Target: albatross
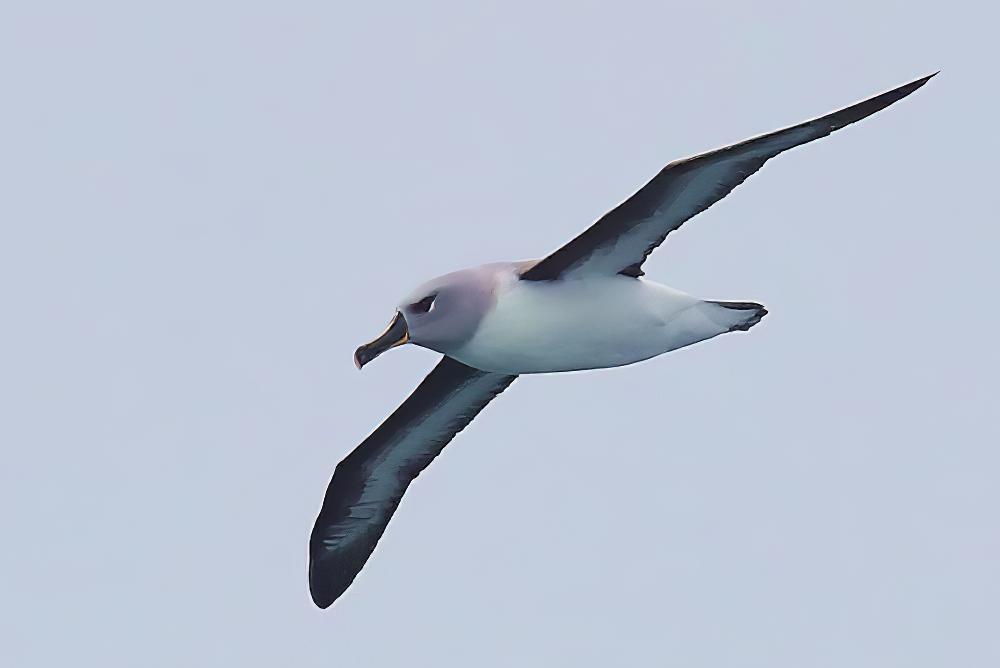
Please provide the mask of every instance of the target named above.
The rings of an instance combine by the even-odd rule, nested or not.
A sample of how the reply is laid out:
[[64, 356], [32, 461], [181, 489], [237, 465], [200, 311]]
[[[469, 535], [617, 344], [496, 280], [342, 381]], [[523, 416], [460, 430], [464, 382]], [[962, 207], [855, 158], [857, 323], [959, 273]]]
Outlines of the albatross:
[[669, 164], [647, 184], [565, 245], [541, 260], [489, 264], [444, 275], [419, 286], [401, 301], [388, 327], [378, 338], [358, 348], [353, 357], [359, 369], [389, 349], [409, 342], [444, 354], [442, 359], [397, 410], [336, 466], [309, 542], [309, 584], [313, 602], [322, 609], [330, 606], [353, 582], [372, 553], [409, 485], [477, 414], [520, 375], [615, 367], [635, 363], [729, 332], [750, 330], [768, 311], [756, 302], [703, 300], [643, 278], [642, 263], [674, 230], [730, 193], [768, 160], [789, 149], [819, 139], [888, 107], [923, 86], [933, 74], [821, 117]]

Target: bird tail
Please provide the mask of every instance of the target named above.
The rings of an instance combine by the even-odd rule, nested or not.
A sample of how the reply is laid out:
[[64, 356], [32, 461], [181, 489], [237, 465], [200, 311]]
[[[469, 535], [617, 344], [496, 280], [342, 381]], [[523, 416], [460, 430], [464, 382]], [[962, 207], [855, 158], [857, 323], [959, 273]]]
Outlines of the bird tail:
[[768, 312], [764, 306], [758, 303], [752, 302], [726, 301], [706, 301], [705, 303], [720, 307], [716, 312], [712, 314], [713, 318], [729, 329], [725, 331], [746, 331], [758, 323]]

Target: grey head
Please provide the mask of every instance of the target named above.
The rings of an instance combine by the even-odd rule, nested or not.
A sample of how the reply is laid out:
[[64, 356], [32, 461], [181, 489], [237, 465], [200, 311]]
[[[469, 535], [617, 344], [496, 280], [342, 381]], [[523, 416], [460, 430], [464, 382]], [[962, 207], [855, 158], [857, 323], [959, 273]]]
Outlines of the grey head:
[[505, 276], [514, 277], [520, 265], [516, 263], [495, 263], [449, 273], [422, 284], [401, 301], [393, 318], [385, 332], [374, 340], [359, 347], [355, 353], [355, 363], [359, 368], [387, 350], [405, 343], [411, 343], [446, 354], [461, 347], [472, 338], [481, 321], [494, 305], [496, 288]]

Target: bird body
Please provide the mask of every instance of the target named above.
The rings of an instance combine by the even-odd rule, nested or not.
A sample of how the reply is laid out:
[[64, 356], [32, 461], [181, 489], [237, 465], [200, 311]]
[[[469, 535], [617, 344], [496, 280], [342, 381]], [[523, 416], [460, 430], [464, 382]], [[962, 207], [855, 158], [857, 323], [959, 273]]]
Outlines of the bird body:
[[519, 263], [486, 265], [482, 270], [492, 274], [494, 302], [471, 338], [460, 346], [446, 352], [453, 358], [475, 368], [507, 374], [530, 374], [616, 367], [642, 361], [758, 321], [765, 311], [756, 303], [744, 309], [729, 308], [716, 302], [702, 300], [661, 284], [618, 274], [547, 282], [523, 281], [519, 279]]

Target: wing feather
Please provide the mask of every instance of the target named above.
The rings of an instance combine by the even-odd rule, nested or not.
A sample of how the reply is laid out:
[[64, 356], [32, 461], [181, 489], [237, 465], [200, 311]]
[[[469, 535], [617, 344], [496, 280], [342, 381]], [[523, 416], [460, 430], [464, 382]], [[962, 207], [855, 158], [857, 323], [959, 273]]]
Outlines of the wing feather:
[[337, 466], [310, 538], [309, 584], [313, 600], [321, 609], [330, 606], [351, 584], [373, 551], [408, 486], [461, 430], [496, 396], [509, 386], [517, 376], [480, 371], [446, 356], [394, 413]]
[[670, 232], [723, 198], [764, 165], [766, 161], [791, 148], [816, 140], [887, 107], [923, 86], [935, 74], [925, 77], [819, 118], [686, 159], [670, 163], [642, 188], [571, 241], [521, 274], [521, 280], [543, 281], [578, 276], [624, 274], [635, 277], [642, 275], [641, 266], [650, 253], [662, 243]]

